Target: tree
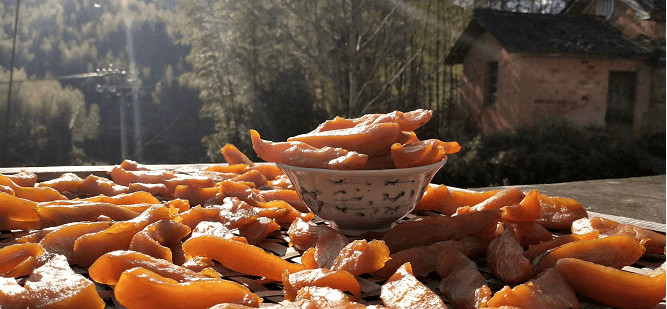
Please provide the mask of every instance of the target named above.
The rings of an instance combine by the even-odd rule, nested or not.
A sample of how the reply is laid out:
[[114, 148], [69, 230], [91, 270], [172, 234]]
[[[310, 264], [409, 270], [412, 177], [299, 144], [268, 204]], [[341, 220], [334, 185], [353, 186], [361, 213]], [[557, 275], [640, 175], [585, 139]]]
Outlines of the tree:
[[[69, 161], [69, 157], [76, 144], [97, 137], [100, 118], [99, 108], [95, 103], [87, 108], [82, 91], [69, 86], [64, 86], [54, 79], [36, 80], [27, 76], [25, 70], [17, 69], [14, 73], [15, 80], [22, 81], [13, 85], [12, 107], [8, 119], [7, 145], [5, 162], [13, 166], [33, 166], [56, 165], [60, 162]], [[7, 93], [8, 89], [8, 71], [0, 67], [0, 92]], [[6, 104], [1, 111], [4, 116], [7, 112]]]

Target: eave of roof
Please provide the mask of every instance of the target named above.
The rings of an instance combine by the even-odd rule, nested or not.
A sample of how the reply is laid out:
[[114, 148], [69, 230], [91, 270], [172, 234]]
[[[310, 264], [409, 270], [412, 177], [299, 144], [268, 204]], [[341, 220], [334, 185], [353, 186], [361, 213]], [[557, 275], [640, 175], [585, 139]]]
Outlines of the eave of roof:
[[466, 54], [481, 34], [488, 32], [510, 53], [588, 57], [617, 58], [649, 58], [652, 51], [624, 37], [621, 33], [606, 22], [587, 15], [551, 15], [507, 12], [484, 9], [476, 9], [473, 18], [446, 58], [445, 64], [461, 64]]

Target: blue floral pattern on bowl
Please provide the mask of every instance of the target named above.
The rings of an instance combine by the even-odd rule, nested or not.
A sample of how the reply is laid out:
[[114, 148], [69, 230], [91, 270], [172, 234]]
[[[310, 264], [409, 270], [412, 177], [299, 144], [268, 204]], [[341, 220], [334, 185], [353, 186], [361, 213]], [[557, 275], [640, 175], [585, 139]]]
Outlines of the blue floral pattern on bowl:
[[295, 167], [282, 164], [276, 164], [289, 178], [298, 194], [311, 211], [319, 217], [330, 222], [341, 231], [348, 234], [359, 234], [369, 230], [381, 230], [389, 228], [391, 224], [402, 218], [413, 210], [422, 196], [434, 175], [447, 162], [443, 161], [425, 166], [400, 169], [374, 170], [336, 170]]

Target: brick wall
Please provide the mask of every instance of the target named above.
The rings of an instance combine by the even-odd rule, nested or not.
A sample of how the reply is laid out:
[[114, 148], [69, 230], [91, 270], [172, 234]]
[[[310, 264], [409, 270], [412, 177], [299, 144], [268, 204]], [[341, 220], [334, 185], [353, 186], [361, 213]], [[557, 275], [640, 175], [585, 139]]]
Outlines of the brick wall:
[[[662, 92], [654, 86], [660, 78], [659, 68], [651, 67], [638, 60], [581, 58], [558, 56], [543, 56], [508, 54], [492, 36], [485, 33], [475, 42], [464, 60], [464, 70], [462, 94], [464, 100], [470, 105], [482, 132], [488, 134], [499, 131], [512, 130], [519, 127], [535, 125], [549, 119], [566, 120], [580, 127], [591, 126], [604, 127], [610, 71], [634, 71], [637, 75], [637, 80], [633, 126], [633, 134], [640, 135], [648, 130], [655, 130], [661, 126], [664, 132], [664, 68], [662, 68]], [[486, 97], [488, 66], [489, 61], [498, 61], [499, 65], [497, 100], [493, 105], [486, 104]], [[654, 115], [662, 109], [662, 122]]]

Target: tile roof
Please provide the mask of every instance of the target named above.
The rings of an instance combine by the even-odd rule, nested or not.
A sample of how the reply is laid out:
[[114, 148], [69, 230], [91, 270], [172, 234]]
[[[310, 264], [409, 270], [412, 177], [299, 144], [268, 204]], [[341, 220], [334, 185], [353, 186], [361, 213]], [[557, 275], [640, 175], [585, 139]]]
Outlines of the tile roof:
[[475, 9], [473, 18], [445, 60], [447, 64], [462, 63], [465, 55], [477, 38], [484, 32], [489, 32], [509, 53], [592, 56], [610, 58], [620, 58], [647, 57], [651, 54], [650, 50], [637, 44], [625, 37], [608, 23], [593, 16], [583, 15], [555, 15], [509, 12], [486, 9]]

